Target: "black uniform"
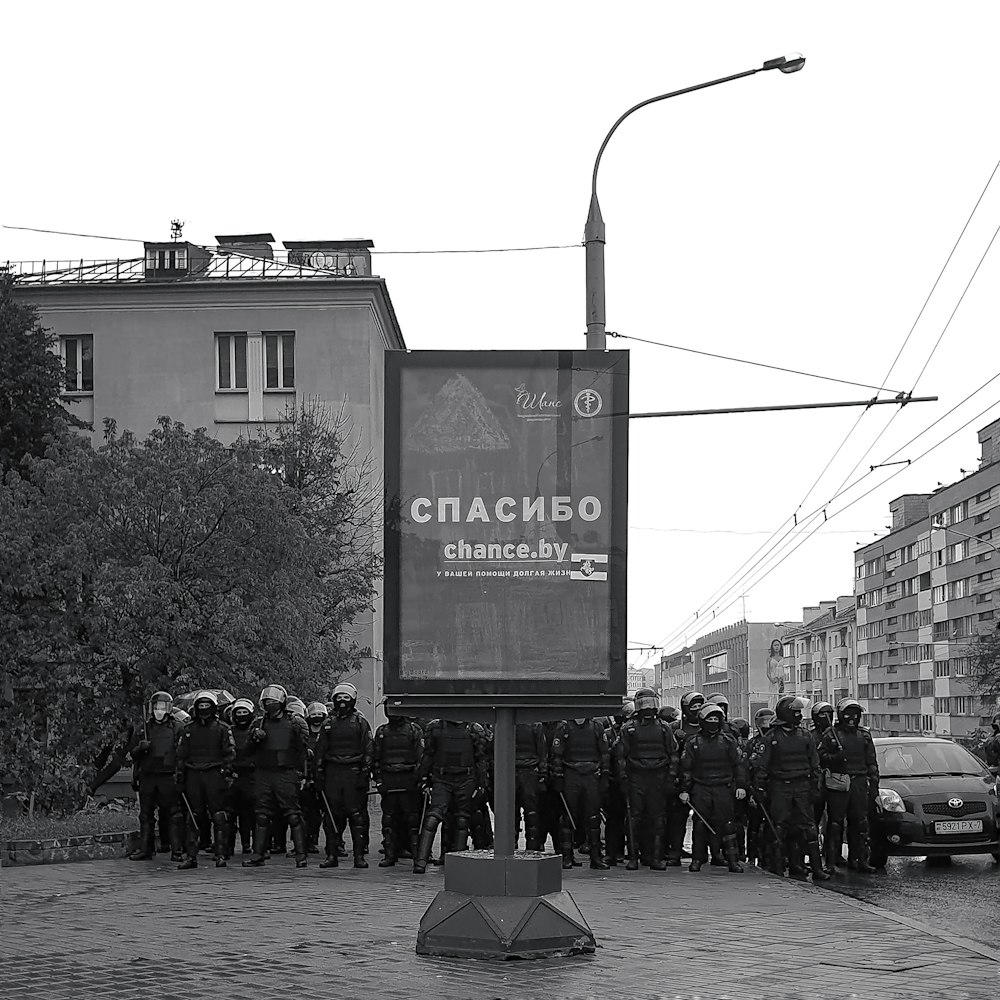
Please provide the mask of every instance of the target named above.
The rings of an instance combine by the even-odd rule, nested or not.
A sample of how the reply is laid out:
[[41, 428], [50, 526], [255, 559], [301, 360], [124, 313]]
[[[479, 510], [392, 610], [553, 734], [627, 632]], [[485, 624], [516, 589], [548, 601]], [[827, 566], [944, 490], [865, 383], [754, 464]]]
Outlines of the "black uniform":
[[133, 857], [138, 860], [152, 858], [154, 854], [156, 815], [158, 809], [169, 817], [169, 837], [171, 853], [177, 856], [183, 848], [183, 808], [175, 778], [177, 770], [176, 746], [184, 725], [169, 714], [159, 723], [151, 716], [147, 719], [143, 740], [135, 745], [131, 750], [139, 799], [139, 849]]
[[722, 850], [731, 869], [737, 870], [738, 851], [734, 793], [738, 789], [746, 790], [747, 774], [740, 745], [729, 731], [721, 731], [715, 734], [704, 732], [689, 737], [685, 742], [680, 764], [682, 789], [689, 794], [695, 813], [692, 838], [692, 862], [701, 865], [708, 861], [709, 833], [704, 821], [710, 824], [721, 841]]
[[254, 745], [254, 791], [256, 815], [256, 827], [254, 837], [254, 851], [249, 863], [261, 864], [269, 841], [268, 830], [271, 820], [281, 816], [290, 828], [297, 861], [302, 863], [306, 861], [307, 849], [299, 802], [299, 787], [307, 772], [308, 727], [304, 719], [283, 710], [277, 718], [256, 718], [251, 726], [250, 740]]
[[[668, 810], [666, 865], [671, 866], [679, 866], [681, 858], [688, 817], [691, 811], [689, 805], [674, 798]], [[700, 732], [700, 724], [685, 713], [682, 718], [670, 724], [678, 746], [678, 753], [682, 755], [686, 739]]]
[[796, 878], [804, 878], [803, 849], [808, 850], [814, 877], [824, 875], [813, 811], [813, 804], [819, 796], [820, 769], [816, 746], [812, 735], [801, 728], [787, 723], [778, 723], [768, 729], [764, 742], [764, 749], [757, 762], [758, 793], [767, 803], [778, 834], [779, 847], [787, 860], [790, 873]]
[[236, 834], [239, 833], [243, 854], [250, 853], [254, 827], [255, 805], [254, 787], [255, 759], [255, 747], [250, 740], [252, 720], [245, 727], [235, 723], [231, 726], [235, 748], [235, 758], [232, 764], [233, 779], [227, 794], [227, 814], [229, 825], [229, 856], [234, 852]]
[[[423, 754], [423, 733], [419, 726], [403, 717], [391, 717], [389, 721], [378, 728], [374, 736], [373, 755], [373, 776], [381, 796], [382, 830], [384, 857], [379, 867], [387, 867], [395, 864], [399, 850], [405, 844], [409, 844], [411, 853], [415, 853], [419, 834], [421, 800], [417, 773]], [[401, 828], [405, 829], [407, 840], [402, 844], [397, 842], [397, 831]]]
[[830, 772], [849, 775], [849, 788], [843, 792], [827, 788], [825, 793], [828, 813], [828, 826], [826, 846], [827, 865], [831, 866], [841, 859], [846, 824], [849, 866], [867, 868], [870, 845], [869, 840], [869, 811], [872, 801], [878, 795], [879, 772], [874, 744], [869, 731], [863, 727], [851, 727], [839, 722], [825, 730], [819, 745], [820, 766]]
[[639, 864], [638, 840], [648, 833], [650, 845], [649, 868], [662, 871], [666, 866], [664, 859], [669, 805], [675, 800], [678, 769], [678, 746], [671, 726], [654, 714], [648, 715], [643, 713], [632, 717], [622, 726], [616, 751], [616, 758], [619, 782], [626, 799], [633, 841], [630, 845], [628, 870], [636, 870]]
[[453, 850], [459, 851], [467, 849], [473, 795], [477, 788], [484, 788], [488, 781], [488, 748], [485, 730], [476, 723], [435, 720], [425, 729], [423, 754], [419, 774], [422, 783], [431, 783], [431, 796], [414, 862], [414, 873], [425, 872], [436, 830], [451, 809], [453, 819]]
[[526, 849], [532, 851], [542, 851], [541, 819], [541, 798], [547, 775], [547, 748], [543, 726], [539, 723], [534, 724], [520, 723], [515, 728], [515, 827], [523, 814]]
[[610, 776], [610, 751], [604, 727], [594, 719], [584, 719], [581, 725], [574, 720], [561, 722], [551, 743], [549, 757], [550, 782], [555, 792], [564, 796], [566, 804], [563, 810], [560, 844], [564, 868], [573, 868], [574, 828], [587, 831], [592, 868], [605, 869], [601, 839], [600, 810], [602, 795]]
[[231, 729], [227, 724], [215, 718], [194, 719], [182, 729], [177, 745], [176, 755], [178, 782], [187, 798], [187, 806], [193, 814], [187, 816], [187, 853], [189, 862], [197, 862], [200, 835], [197, 820], [202, 814], [210, 816], [214, 826], [215, 856], [217, 863], [225, 859], [228, 840], [225, 799], [229, 769], [235, 757], [235, 746]]
[[[315, 750], [316, 781], [324, 791], [335, 821], [347, 820], [350, 826], [355, 867], [366, 867], [368, 815], [368, 794], [373, 756], [373, 740], [369, 723], [361, 713], [354, 709], [346, 717], [332, 716], [322, 725]], [[328, 828], [326, 832], [327, 846], [327, 861], [331, 861], [331, 846], [336, 843], [336, 831]], [[325, 827], [329, 827], [329, 819], [324, 816]]]
[[[749, 861], [773, 870], [777, 868], [774, 837], [757, 797], [751, 796], [748, 808], [746, 855]], [[752, 736], [747, 742], [745, 756], [750, 790], [757, 789], [762, 783], [758, 771], [759, 762], [764, 750], [768, 729]]]

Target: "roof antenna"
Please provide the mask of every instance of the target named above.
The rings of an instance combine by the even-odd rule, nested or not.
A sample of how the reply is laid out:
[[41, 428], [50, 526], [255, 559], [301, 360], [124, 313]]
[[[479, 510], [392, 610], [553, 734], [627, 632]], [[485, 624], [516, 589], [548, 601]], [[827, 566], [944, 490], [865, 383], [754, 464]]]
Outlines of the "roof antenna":
[[172, 219], [170, 223], [170, 230], [171, 240], [178, 241], [182, 239], [182, 231], [185, 224], [183, 221], [176, 219]]

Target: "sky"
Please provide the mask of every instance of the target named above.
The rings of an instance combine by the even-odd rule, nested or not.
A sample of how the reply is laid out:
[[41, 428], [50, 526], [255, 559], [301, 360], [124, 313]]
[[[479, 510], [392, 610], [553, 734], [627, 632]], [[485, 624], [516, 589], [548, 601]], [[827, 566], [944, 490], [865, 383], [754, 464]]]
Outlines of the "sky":
[[[978, 467], [977, 429], [1000, 416], [1000, 378], [962, 402], [1000, 369], [1000, 245], [990, 248], [1000, 217], [1000, 140], [996, 128], [1000, 7], [994, 3], [529, 3], [177, 3], [173, 5], [26, 3], [4, 10], [3, 86], [6, 151], [0, 162], [0, 224], [142, 240], [167, 240], [171, 218], [183, 219], [185, 239], [212, 244], [216, 234], [269, 231], [281, 240], [370, 238], [410, 349], [584, 348], [584, 232], [593, 159], [607, 130], [624, 110], [649, 97], [750, 69], [775, 56], [801, 51], [808, 61], [800, 74], [764, 73], [642, 108], [618, 129], [602, 160], [598, 187], [606, 226], [607, 309], [608, 347], [631, 350], [631, 410], [637, 412], [870, 399], [878, 388], [941, 398], [911, 405], [630, 421], [628, 636], [632, 645], [679, 646], [743, 617], [759, 622], [797, 620], [804, 606], [852, 593], [854, 550], [886, 533], [890, 500], [906, 492], [928, 492]], [[1, 228], [0, 260], [138, 257], [140, 245]], [[675, 346], [726, 355], [865, 385], [855, 386], [692, 354]], [[378, 254], [384, 252], [554, 246], [567, 249], [479, 254]]]

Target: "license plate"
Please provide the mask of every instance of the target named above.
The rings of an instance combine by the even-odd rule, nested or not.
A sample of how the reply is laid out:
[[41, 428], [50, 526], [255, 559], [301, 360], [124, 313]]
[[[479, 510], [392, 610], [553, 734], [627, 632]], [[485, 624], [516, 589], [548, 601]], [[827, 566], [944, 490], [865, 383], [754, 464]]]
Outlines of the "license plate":
[[936, 821], [934, 824], [934, 834], [982, 833], [983, 829], [983, 820], [960, 820], [958, 821]]

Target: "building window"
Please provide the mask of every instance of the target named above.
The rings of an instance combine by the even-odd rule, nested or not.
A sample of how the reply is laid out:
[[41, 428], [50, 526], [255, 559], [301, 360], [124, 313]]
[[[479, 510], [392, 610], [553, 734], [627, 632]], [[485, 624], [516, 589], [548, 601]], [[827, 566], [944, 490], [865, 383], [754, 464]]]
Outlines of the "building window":
[[951, 699], [947, 697], [934, 698], [935, 712], [937, 714], [950, 714], [950, 705]]
[[264, 334], [265, 360], [265, 388], [285, 390], [294, 388], [294, 334], [289, 333]]
[[67, 393], [93, 393], [93, 335], [80, 335], [78, 336], [66, 336], [60, 338], [60, 353], [64, 366], [65, 375], [63, 391]]
[[928, 715], [924, 715], [921, 717], [922, 721], [922, 730], [929, 732], [934, 732], [933, 716]]
[[148, 250], [146, 257], [146, 268], [152, 270], [187, 270], [187, 249], [182, 247], [170, 249]]
[[990, 520], [990, 512], [988, 511], [983, 513], [975, 515], [974, 522], [976, 524], [980, 524]]
[[246, 333], [216, 334], [218, 364], [217, 368], [218, 382], [217, 389], [222, 390], [247, 391], [247, 337]]
[[992, 490], [988, 489], [976, 495], [975, 500], [977, 503], [986, 501], [990, 499]]
[[990, 610], [979, 613], [978, 618], [979, 621], [989, 621], [994, 619], [995, 615], [993, 610]]
[[934, 661], [934, 671], [935, 677], [948, 677], [950, 674], [949, 661], [945, 660]]

